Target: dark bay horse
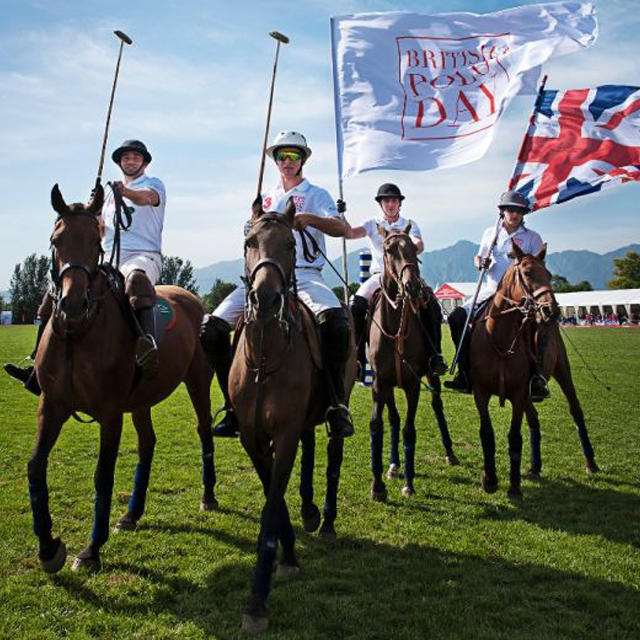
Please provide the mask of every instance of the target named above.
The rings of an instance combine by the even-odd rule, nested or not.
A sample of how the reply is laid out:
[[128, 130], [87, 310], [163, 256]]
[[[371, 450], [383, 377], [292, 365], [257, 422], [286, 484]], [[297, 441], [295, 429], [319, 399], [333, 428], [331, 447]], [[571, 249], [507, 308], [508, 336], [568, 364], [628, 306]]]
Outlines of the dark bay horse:
[[[285, 494], [295, 460], [298, 444], [302, 440], [301, 480], [302, 512], [305, 530], [313, 530], [320, 525], [319, 513], [313, 502], [312, 477], [313, 473], [314, 427], [324, 421], [329, 402], [325, 372], [320, 369], [319, 350], [312, 316], [298, 304], [295, 292], [295, 243], [293, 234], [294, 204], [290, 199], [284, 214], [264, 212], [260, 198], [254, 202], [251, 228], [245, 240], [247, 303], [244, 328], [237, 342], [229, 380], [229, 393], [239, 422], [241, 441], [253, 464], [262, 483], [266, 500], [262, 513], [256, 564], [251, 599], [242, 619], [242, 628], [251, 634], [264, 631], [268, 624], [266, 605], [278, 544], [282, 546], [282, 556], [276, 572], [283, 575], [296, 574], [299, 566], [294, 550], [295, 536], [285, 499]], [[327, 490], [322, 531], [329, 538], [335, 537], [336, 500], [344, 442], [341, 438], [330, 437], [328, 447]], [[356, 370], [355, 347], [352, 341], [345, 384], [348, 395], [354, 383]]]
[[453, 465], [458, 464], [443, 411], [440, 378], [430, 370], [429, 362], [435, 351], [433, 340], [426, 334], [419, 307], [427, 303], [425, 285], [421, 282], [416, 247], [408, 234], [411, 224], [401, 232], [388, 232], [382, 228], [378, 229], [384, 237], [384, 271], [381, 281], [381, 293], [371, 312], [371, 317], [367, 355], [374, 374], [372, 389], [373, 407], [370, 424], [372, 481], [371, 495], [374, 500], [385, 501], [388, 494], [382, 476], [383, 416], [384, 406], [388, 407], [391, 436], [390, 466], [388, 477], [397, 476], [399, 464], [398, 448], [400, 421], [394, 398], [394, 387], [402, 388], [406, 396], [407, 410], [403, 432], [404, 460], [404, 480], [403, 495], [410, 496], [414, 494], [416, 432], [415, 420], [420, 394], [421, 378], [426, 375], [431, 391], [431, 404], [437, 421], [448, 462]]
[[540, 446], [540, 428], [538, 416], [529, 395], [529, 382], [532, 364], [538, 359], [536, 344], [542, 341], [545, 345], [542, 361], [545, 378], [554, 375], [568, 399], [583, 447], [588, 470], [598, 471], [582, 413], [571, 378], [569, 363], [557, 327], [560, 312], [551, 287], [551, 276], [545, 266], [546, 243], [536, 256], [524, 254], [514, 242], [513, 247], [514, 261], [503, 277], [492, 300], [474, 322], [470, 350], [474, 398], [480, 417], [480, 432], [484, 461], [481, 486], [490, 494], [497, 490], [498, 480], [495, 464], [495, 439], [488, 408], [490, 396], [497, 395], [502, 407], [507, 399], [513, 407], [509, 433], [510, 483], [508, 494], [512, 499], [521, 499], [522, 417], [526, 413], [531, 434], [531, 477], [537, 477], [541, 469]]
[[121, 436], [124, 412], [131, 412], [138, 439], [139, 458], [128, 513], [120, 520], [119, 529], [132, 529], [143, 514], [156, 437], [152, 426], [150, 408], [168, 396], [181, 382], [185, 382], [197, 416], [199, 434], [202, 446], [204, 493], [201, 506], [204, 510], [217, 507], [214, 492], [215, 477], [209, 391], [213, 373], [202, 350], [198, 336], [203, 309], [197, 297], [179, 287], [165, 286], [156, 289], [169, 303], [175, 315], [175, 324], [159, 345], [160, 371], [155, 379], [136, 383], [134, 352], [135, 334], [127, 319], [128, 305], [120, 278], [101, 264], [100, 235], [98, 221], [103, 199], [102, 187], [97, 189], [89, 205], [75, 204], [67, 206], [56, 184], [52, 191], [52, 205], [58, 216], [51, 239], [54, 282], [54, 312], [45, 330], [35, 358], [35, 367], [42, 392], [39, 399], [37, 438], [28, 466], [29, 489], [35, 534], [39, 540], [39, 557], [44, 570], [52, 573], [60, 570], [66, 561], [66, 549], [62, 540], [53, 537], [47, 481], [48, 457], [66, 420], [78, 410], [92, 416], [100, 425], [100, 448], [95, 478], [94, 524], [90, 543], [75, 559], [73, 569], [100, 570], [100, 550], [108, 538], [114, 471]]

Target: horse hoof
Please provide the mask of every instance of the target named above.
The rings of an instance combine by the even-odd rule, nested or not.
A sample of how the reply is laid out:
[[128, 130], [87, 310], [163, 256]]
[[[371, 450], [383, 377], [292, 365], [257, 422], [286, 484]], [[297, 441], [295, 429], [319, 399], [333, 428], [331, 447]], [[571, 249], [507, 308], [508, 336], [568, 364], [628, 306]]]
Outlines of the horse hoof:
[[371, 489], [371, 498], [373, 501], [385, 503], [387, 500], [387, 491], [385, 487], [384, 489], [383, 489], [379, 491]]
[[481, 477], [482, 486], [484, 491], [489, 494], [492, 494], [496, 492], [498, 488], [498, 481], [492, 482], [489, 481], [488, 477], [484, 471]]
[[324, 521], [322, 526], [318, 535], [322, 539], [326, 542], [333, 542], [337, 539], [337, 535], [333, 524], [326, 521]]
[[387, 478], [390, 479], [394, 479], [399, 477], [399, 465], [392, 463], [389, 467], [387, 474]]
[[206, 512], [211, 511], [217, 511], [219, 508], [219, 504], [216, 498], [214, 497], [208, 500], [203, 499], [200, 504], [200, 511]]
[[588, 462], [586, 466], [586, 472], [590, 474], [597, 473], [601, 470], [594, 460], [593, 462]]
[[320, 525], [321, 519], [320, 513], [318, 507], [314, 504], [301, 507], [301, 515], [303, 523], [303, 527], [306, 532], [311, 533], [315, 532]]
[[114, 527], [113, 532], [136, 531], [137, 527], [137, 519], [133, 517], [132, 513], [126, 513], [120, 518]]
[[523, 495], [521, 490], [518, 486], [518, 488], [510, 487], [507, 493], [508, 499], [514, 502], [518, 502], [519, 503], [523, 501]]
[[300, 573], [300, 568], [296, 565], [289, 565], [281, 563], [277, 565], [276, 572], [276, 577], [283, 579], [287, 579], [292, 578], [296, 576]]
[[532, 469], [530, 469], [527, 473], [525, 477], [529, 480], [533, 482], [541, 482], [542, 478], [540, 472]]
[[52, 558], [48, 560], [40, 559], [42, 570], [50, 574], [56, 573], [61, 570], [65, 563], [67, 557], [66, 546], [62, 541], [58, 539], [58, 546]]
[[415, 491], [413, 487], [411, 486], [405, 485], [402, 490], [402, 495], [405, 497], [411, 497], [415, 495]]
[[76, 572], [80, 571], [93, 574], [101, 571], [101, 562], [99, 557], [95, 558], [83, 558], [79, 556], [74, 559], [71, 569]]
[[456, 455], [453, 453], [446, 455], [446, 460], [449, 466], [457, 466], [460, 464], [458, 459]]

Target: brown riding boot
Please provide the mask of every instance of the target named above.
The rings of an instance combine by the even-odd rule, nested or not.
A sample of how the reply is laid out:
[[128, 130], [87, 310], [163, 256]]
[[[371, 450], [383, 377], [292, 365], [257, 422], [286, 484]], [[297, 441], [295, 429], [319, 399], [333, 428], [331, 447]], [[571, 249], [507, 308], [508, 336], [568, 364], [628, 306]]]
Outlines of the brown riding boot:
[[154, 310], [155, 304], [155, 288], [143, 270], [135, 269], [125, 279], [125, 291], [137, 320], [139, 333], [135, 346], [135, 362], [141, 368], [143, 379], [147, 380], [155, 378], [158, 373], [158, 349], [156, 339], [155, 314]]

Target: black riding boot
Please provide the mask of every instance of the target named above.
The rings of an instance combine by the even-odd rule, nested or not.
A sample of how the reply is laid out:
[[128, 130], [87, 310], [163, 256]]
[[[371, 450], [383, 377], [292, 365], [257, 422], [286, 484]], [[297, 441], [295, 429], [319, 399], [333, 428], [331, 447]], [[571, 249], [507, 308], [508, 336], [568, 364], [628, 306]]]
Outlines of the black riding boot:
[[358, 380], [364, 383], [366, 364], [366, 346], [367, 340], [366, 336], [368, 301], [362, 296], [355, 295], [351, 304], [351, 312], [353, 317], [358, 365]]
[[443, 375], [448, 371], [448, 366], [441, 352], [441, 338], [442, 312], [439, 304], [432, 293], [426, 305], [420, 307], [420, 317], [425, 333], [426, 350], [428, 355], [428, 367], [429, 371], [436, 375]]
[[343, 437], [351, 437], [354, 433], [354, 429], [346, 402], [345, 377], [345, 368], [349, 353], [350, 332], [348, 318], [344, 308], [335, 308], [323, 312], [318, 319], [320, 330], [324, 366], [327, 373], [327, 382], [329, 386], [331, 405], [327, 413], [327, 418], [332, 436]]
[[[27, 390], [39, 397], [41, 391], [33, 365], [22, 367], [8, 363], [4, 365], [4, 369], [10, 376], [23, 384]], [[49, 319], [42, 319], [38, 327], [35, 347], [30, 357], [31, 361], [35, 358], [44, 330]]]
[[142, 335], [137, 338], [135, 346], [135, 355], [136, 363], [142, 370], [142, 375], [145, 380], [150, 380], [156, 377], [158, 373], [158, 349], [156, 339], [156, 332], [154, 307], [146, 307], [134, 311], [140, 327]]
[[446, 388], [465, 393], [471, 393], [470, 358], [469, 354], [470, 342], [469, 331], [463, 337], [463, 331], [467, 315], [463, 307], [457, 307], [449, 316], [449, 325], [452, 339], [457, 350], [462, 341], [462, 347], [459, 353], [457, 364], [457, 373], [453, 380], [443, 382]]
[[550, 396], [550, 391], [548, 387], [546, 378], [541, 373], [546, 344], [543, 337], [539, 335], [537, 359], [532, 367], [531, 376], [529, 384], [529, 389], [531, 401], [536, 403], [541, 402]]
[[206, 314], [203, 319], [200, 332], [200, 340], [208, 360], [217, 375], [220, 388], [225, 400], [225, 414], [221, 421], [214, 427], [213, 434], [217, 437], [238, 437], [238, 420], [232, 408], [228, 390], [229, 375], [232, 359], [230, 337], [231, 328], [227, 322], [215, 316]]

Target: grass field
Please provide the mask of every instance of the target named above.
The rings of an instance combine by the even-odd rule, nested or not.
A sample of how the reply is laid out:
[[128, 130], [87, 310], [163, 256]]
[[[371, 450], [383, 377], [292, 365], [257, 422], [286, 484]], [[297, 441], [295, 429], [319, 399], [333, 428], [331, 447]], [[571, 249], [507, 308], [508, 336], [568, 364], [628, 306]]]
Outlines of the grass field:
[[[329, 546], [300, 528], [297, 476], [293, 478], [287, 495], [298, 538], [298, 557], [303, 570], [295, 580], [275, 583], [269, 600], [270, 624], [267, 638], [439, 639], [559, 639], [638, 640], [640, 630], [640, 330], [570, 329], [566, 333], [611, 392], [593, 379], [571, 345], [567, 347], [601, 473], [588, 478], [575, 430], [558, 387], [552, 382], [552, 398], [539, 406], [543, 437], [543, 483], [523, 482], [524, 502], [515, 506], [506, 497], [508, 465], [506, 432], [510, 411], [492, 402], [501, 484], [498, 494], [486, 495], [480, 489], [481, 454], [477, 415], [471, 397], [445, 393], [445, 409], [460, 466], [447, 468], [434, 419], [426, 397], [422, 397], [418, 420], [416, 497], [401, 497], [402, 480], [390, 481], [388, 504], [373, 503], [369, 497], [369, 435], [370, 391], [357, 387], [351, 400], [358, 433], [345, 446], [337, 526], [339, 540]], [[70, 561], [58, 575], [46, 576], [39, 567], [27, 492], [26, 466], [33, 442], [37, 400], [2, 373], [0, 389], [0, 638], [12, 640], [50, 638], [168, 639], [241, 638], [240, 615], [248, 598], [262, 498], [257, 478], [238, 441], [215, 441], [220, 512], [200, 513], [200, 454], [193, 413], [184, 386], [153, 412], [158, 439], [146, 511], [138, 532], [113, 534], [103, 550], [103, 572], [93, 576], [71, 572]], [[91, 531], [93, 480], [98, 444], [96, 425], [66, 424], [49, 463], [50, 501], [55, 535], [62, 536], [71, 556], [86, 546]], [[137, 458], [134, 429], [127, 417], [116, 474], [113, 522], [124, 510]], [[0, 362], [16, 361], [31, 350], [34, 327], [0, 327]], [[318, 429], [317, 496], [323, 495], [324, 430]], [[220, 404], [220, 393], [214, 384], [213, 403]]]

